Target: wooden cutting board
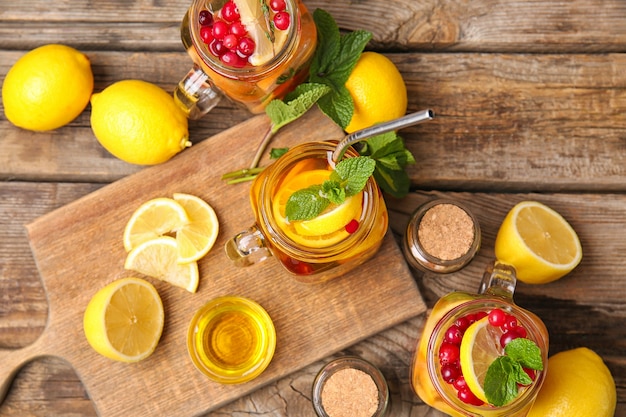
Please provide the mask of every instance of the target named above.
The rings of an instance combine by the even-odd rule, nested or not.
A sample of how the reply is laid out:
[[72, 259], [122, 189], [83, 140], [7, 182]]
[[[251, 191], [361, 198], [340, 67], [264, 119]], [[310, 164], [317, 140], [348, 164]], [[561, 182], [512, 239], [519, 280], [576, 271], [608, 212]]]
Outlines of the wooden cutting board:
[[[83, 382], [100, 416], [194, 416], [221, 406], [367, 337], [424, 312], [425, 306], [410, 272], [390, 232], [377, 256], [348, 275], [321, 285], [307, 285], [296, 282], [273, 258], [250, 268], [234, 268], [222, 247], [230, 237], [254, 223], [248, 197], [250, 183], [228, 185], [220, 180], [221, 174], [248, 166], [269, 123], [263, 114], [195, 145], [164, 164], [147, 168], [41, 217], [27, 226], [31, 246], [49, 301], [49, 316], [45, 330], [34, 344], [19, 350], [0, 350], [0, 402], [10, 385], [10, 380], [23, 364], [39, 356], [52, 355], [62, 358], [72, 365]], [[159, 196], [171, 196], [175, 192], [196, 194], [214, 206], [220, 222], [219, 237], [213, 250], [199, 262], [201, 279], [197, 294], [193, 294], [151, 278], [162, 298], [166, 314], [165, 328], [158, 347], [152, 356], [136, 364], [117, 363], [95, 353], [88, 344], [82, 331], [82, 318], [86, 305], [97, 290], [115, 279], [137, 275], [122, 268], [126, 255], [122, 242], [124, 226], [134, 210], [143, 202]], [[262, 375], [253, 381], [238, 385], [221, 385], [208, 379], [195, 369], [188, 356], [185, 342], [188, 325], [195, 311], [212, 298], [228, 294], [242, 295], [257, 301], [270, 313], [277, 331], [277, 346], [273, 361]], [[343, 133], [319, 111], [312, 111], [282, 131], [273, 139], [272, 147], [292, 146], [305, 141], [340, 139]], [[261, 165], [271, 163], [265, 158]]]

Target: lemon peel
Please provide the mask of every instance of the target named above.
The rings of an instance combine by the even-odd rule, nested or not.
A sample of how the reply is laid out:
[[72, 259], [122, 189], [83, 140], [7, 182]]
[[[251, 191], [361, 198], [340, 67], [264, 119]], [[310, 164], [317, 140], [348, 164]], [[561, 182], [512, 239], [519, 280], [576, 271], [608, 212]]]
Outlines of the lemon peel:
[[34, 131], [46, 131], [60, 128], [75, 119], [86, 107], [93, 91], [93, 75], [90, 62], [86, 55], [71, 47], [59, 44], [49, 44], [34, 49], [26, 53], [9, 69], [2, 86], [2, 99], [5, 115], [10, 122], [19, 127]]

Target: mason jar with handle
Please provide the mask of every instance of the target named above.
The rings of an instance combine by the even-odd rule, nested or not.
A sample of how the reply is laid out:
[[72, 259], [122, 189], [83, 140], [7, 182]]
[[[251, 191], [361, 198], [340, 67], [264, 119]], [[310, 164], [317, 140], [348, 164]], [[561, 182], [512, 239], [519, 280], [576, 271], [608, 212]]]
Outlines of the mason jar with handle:
[[[258, 175], [251, 186], [250, 199], [255, 218], [254, 224], [228, 241], [225, 248], [228, 255], [237, 266], [250, 266], [274, 256], [297, 281], [308, 283], [320, 283], [342, 275], [368, 260], [377, 252], [387, 231], [388, 217], [382, 194], [374, 178], [370, 176], [363, 190], [358, 194], [347, 198], [341, 205], [332, 205], [321, 215], [307, 221], [289, 221], [285, 213], [286, 201], [293, 192], [328, 180], [335, 164], [332, 158], [338, 142], [310, 142], [293, 147]], [[350, 158], [360, 156], [352, 147], [345, 152], [345, 157]]]
[[[514, 268], [495, 261], [485, 272], [478, 294], [463, 292], [453, 292], [441, 298], [434, 306], [418, 342], [411, 368], [411, 384], [416, 394], [427, 404], [451, 416], [520, 417], [528, 413], [543, 383], [547, 371], [549, 339], [547, 328], [538, 316], [514, 304], [513, 297], [516, 281]], [[524, 369], [531, 381], [526, 385], [513, 384], [512, 389], [516, 394], [504, 404], [493, 405], [481, 398], [485, 393], [482, 386], [485, 382], [487, 367], [467, 362], [492, 361], [493, 356], [505, 355], [504, 346], [516, 338], [523, 338], [532, 341], [538, 347], [542, 370]], [[506, 323], [502, 326], [494, 325], [497, 320], [489, 316], [495, 309]], [[498, 387], [505, 387], [505, 381], [496, 381]], [[483, 331], [475, 332], [480, 327]]]
[[283, 97], [308, 77], [308, 70], [317, 42], [316, 26], [310, 14], [302, 2], [298, 0], [286, 0], [271, 3], [277, 10], [271, 8], [268, 0], [194, 0], [183, 19], [181, 27], [182, 42], [193, 62], [193, 66], [174, 91], [174, 98], [191, 119], [198, 119], [211, 110], [224, 96], [253, 113], [262, 113], [266, 105], [273, 99]]

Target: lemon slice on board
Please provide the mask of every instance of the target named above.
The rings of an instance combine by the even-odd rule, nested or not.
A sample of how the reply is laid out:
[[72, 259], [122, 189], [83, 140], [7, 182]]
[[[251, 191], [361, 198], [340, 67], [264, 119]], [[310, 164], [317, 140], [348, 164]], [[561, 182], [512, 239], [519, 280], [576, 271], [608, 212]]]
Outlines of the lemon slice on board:
[[135, 277], [116, 280], [99, 290], [91, 299], [85, 311], [83, 319], [83, 327], [88, 343], [100, 354], [111, 359], [124, 362], [136, 362], [144, 359], [151, 355], [156, 348], [162, 333], [164, 322], [164, 309], [157, 290], [147, 281]]
[[130, 251], [137, 246], [147, 241], [178, 230], [190, 222], [190, 220], [184, 208], [179, 203], [172, 199], [163, 197], [152, 199], [144, 203], [133, 213], [124, 230], [123, 241], [126, 251]]
[[183, 207], [190, 221], [177, 231], [176, 235], [176, 239], [178, 247], [178, 263], [186, 263], [196, 261], [206, 255], [213, 246], [217, 238], [219, 229], [219, 224], [215, 211], [210, 205], [200, 198], [189, 194], [175, 193], [173, 199]]
[[462, 338], [460, 349], [460, 362], [462, 372], [468, 387], [475, 396], [484, 402], [488, 403], [483, 387], [486, 374], [489, 367], [495, 359], [502, 355], [502, 351], [499, 345], [499, 336], [490, 333], [490, 331], [496, 332], [501, 331], [489, 325], [488, 317], [485, 317], [469, 326]]
[[136, 247], [129, 252], [126, 259], [124, 267], [129, 270], [132, 270], [143, 274], [169, 283], [187, 290], [192, 293], [196, 292], [199, 281], [199, 274], [198, 267], [196, 262], [190, 262], [183, 264], [178, 263], [178, 246], [175, 238], [167, 236], [163, 236], [145, 242]]
[[495, 245], [495, 256], [501, 262], [514, 266], [517, 278], [524, 283], [537, 284], [547, 283], [558, 279], [570, 272], [579, 264], [582, 258], [582, 247], [579, 239], [574, 229], [559, 213], [544, 204], [534, 201], [523, 201], [514, 206], [506, 216], [497, 234]]

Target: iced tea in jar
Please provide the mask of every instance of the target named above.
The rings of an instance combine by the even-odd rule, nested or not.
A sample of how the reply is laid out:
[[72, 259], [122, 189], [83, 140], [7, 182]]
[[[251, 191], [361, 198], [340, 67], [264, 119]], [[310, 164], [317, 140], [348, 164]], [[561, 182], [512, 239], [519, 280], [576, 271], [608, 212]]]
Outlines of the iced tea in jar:
[[[363, 189], [356, 194], [348, 197], [340, 204], [331, 204], [318, 215], [308, 220], [289, 220], [286, 211], [287, 200], [294, 192], [313, 186], [320, 186], [330, 178], [335, 167], [333, 154], [337, 147], [337, 142], [310, 142], [293, 147], [258, 175], [251, 186], [250, 199], [256, 222], [252, 227], [238, 234], [226, 243], [226, 254], [239, 266], [249, 266], [273, 256], [301, 283], [320, 283], [342, 275], [368, 260], [377, 252], [387, 231], [388, 225], [388, 215], [382, 193], [372, 175], [368, 178]], [[345, 158], [354, 158], [360, 155], [351, 147], [345, 152]]]
[[479, 293], [453, 292], [441, 298], [434, 307], [425, 325], [414, 356], [411, 372], [411, 383], [414, 390], [425, 403], [452, 416], [525, 416], [530, 409], [541, 387], [546, 372], [549, 340], [546, 327], [536, 315], [517, 306], [512, 299], [516, 281], [514, 268], [496, 262], [485, 272]]
[[189, 118], [197, 119], [213, 108], [224, 95], [253, 113], [262, 113], [271, 99], [282, 98], [308, 77], [308, 70], [317, 42], [316, 27], [311, 15], [300, 0], [194, 0], [183, 20], [181, 28], [182, 42], [194, 63], [193, 67], [179, 84], [174, 93], [175, 100], [187, 113]]

